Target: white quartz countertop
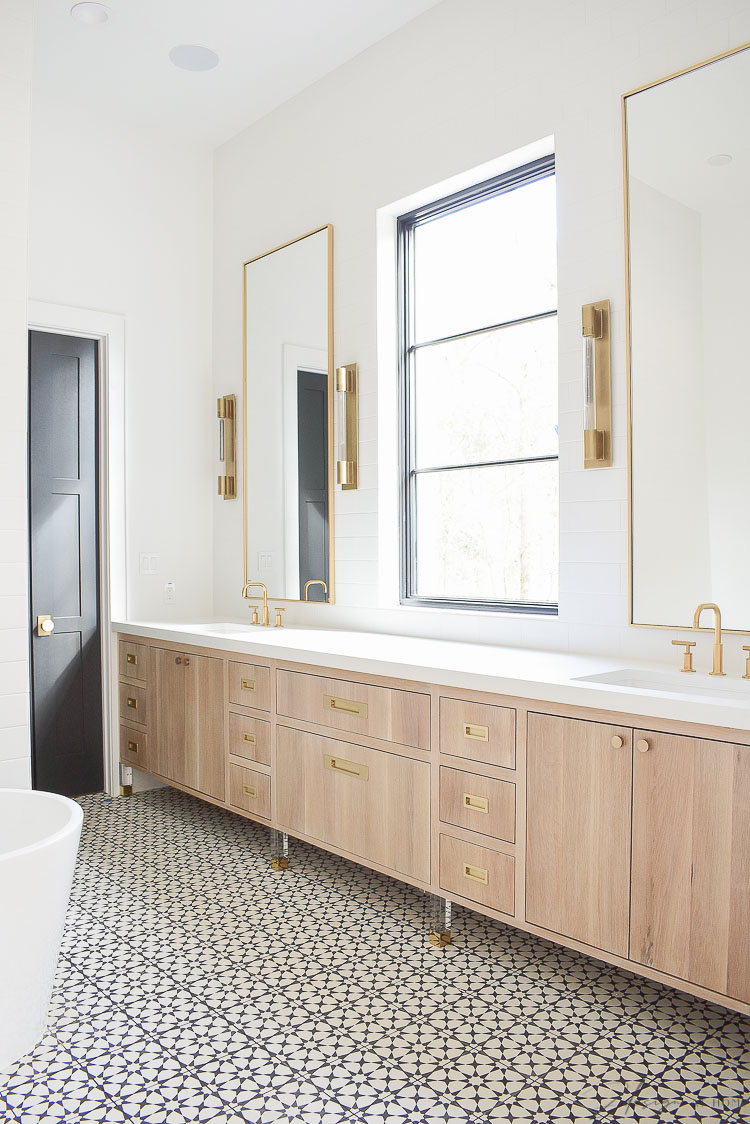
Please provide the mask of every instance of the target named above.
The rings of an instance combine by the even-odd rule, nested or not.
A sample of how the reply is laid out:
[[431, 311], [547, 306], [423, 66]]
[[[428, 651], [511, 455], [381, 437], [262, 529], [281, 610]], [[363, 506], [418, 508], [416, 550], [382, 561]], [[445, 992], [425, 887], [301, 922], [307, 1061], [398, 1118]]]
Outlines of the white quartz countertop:
[[[205, 622], [113, 621], [113, 631], [156, 638], [188, 646], [208, 647], [250, 656], [316, 665], [331, 669], [400, 678], [458, 688], [496, 693], [535, 701], [588, 707], [627, 714], [750, 730], [750, 681], [727, 677], [718, 680], [702, 674], [682, 676], [674, 668], [640, 661], [626, 661], [576, 654], [436, 640], [390, 634], [293, 627], [280, 629], [256, 627], [230, 622]], [[631, 685], [608, 682], [580, 682], [580, 676], [618, 676]]]

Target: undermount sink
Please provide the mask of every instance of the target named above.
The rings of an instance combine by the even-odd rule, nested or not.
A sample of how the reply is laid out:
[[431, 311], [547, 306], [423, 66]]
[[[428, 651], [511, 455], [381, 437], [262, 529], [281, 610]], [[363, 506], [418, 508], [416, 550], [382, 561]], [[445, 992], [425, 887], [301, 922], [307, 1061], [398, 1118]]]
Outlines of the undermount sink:
[[623, 669], [614, 671], [577, 677], [572, 681], [618, 686], [632, 689], [706, 698], [713, 698], [719, 701], [739, 700], [750, 704], [750, 681], [747, 685], [720, 679], [713, 681], [707, 676], [697, 676], [688, 674], [652, 671], [647, 669]]

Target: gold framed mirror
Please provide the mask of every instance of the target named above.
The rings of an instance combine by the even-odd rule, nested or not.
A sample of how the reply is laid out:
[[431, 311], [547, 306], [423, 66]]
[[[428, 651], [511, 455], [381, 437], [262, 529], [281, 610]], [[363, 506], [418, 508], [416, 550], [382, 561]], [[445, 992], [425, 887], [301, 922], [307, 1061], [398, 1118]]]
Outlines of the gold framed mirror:
[[332, 225], [325, 225], [243, 263], [243, 355], [244, 539], [245, 585], [262, 582], [273, 600], [334, 602], [333, 326]]

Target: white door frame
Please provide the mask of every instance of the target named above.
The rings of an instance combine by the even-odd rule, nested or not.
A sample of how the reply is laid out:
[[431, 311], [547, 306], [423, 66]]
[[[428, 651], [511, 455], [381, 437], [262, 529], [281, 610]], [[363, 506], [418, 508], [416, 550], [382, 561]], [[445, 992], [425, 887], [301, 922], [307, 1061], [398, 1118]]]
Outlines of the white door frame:
[[99, 524], [100, 622], [104, 759], [104, 789], [110, 796], [119, 793], [118, 714], [113, 698], [113, 666], [116, 661], [111, 625], [113, 619], [127, 620], [125, 450], [125, 317], [91, 310], [74, 308], [30, 300], [28, 307], [29, 329], [98, 340], [99, 442]]

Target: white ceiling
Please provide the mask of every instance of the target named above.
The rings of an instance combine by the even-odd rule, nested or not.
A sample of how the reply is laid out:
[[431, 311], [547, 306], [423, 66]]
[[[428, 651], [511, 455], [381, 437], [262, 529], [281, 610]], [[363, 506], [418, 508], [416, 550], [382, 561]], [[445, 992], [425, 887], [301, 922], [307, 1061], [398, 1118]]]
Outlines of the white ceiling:
[[[439, 0], [104, 0], [112, 13], [107, 24], [83, 26], [69, 15], [74, 0], [36, 0], [36, 37], [34, 71], [34, 97], [36, 106], [53, 105], [65, 111], [103, 114], [114, 122], [169, 132], [178, 139], [218, 145], [316, 81], [433, 6]], [[177, 69], [168, 59], [169, 49], [178, 44], [197, 44], [211, 48], [221, 56], [217, 69], [195, 74]]]

